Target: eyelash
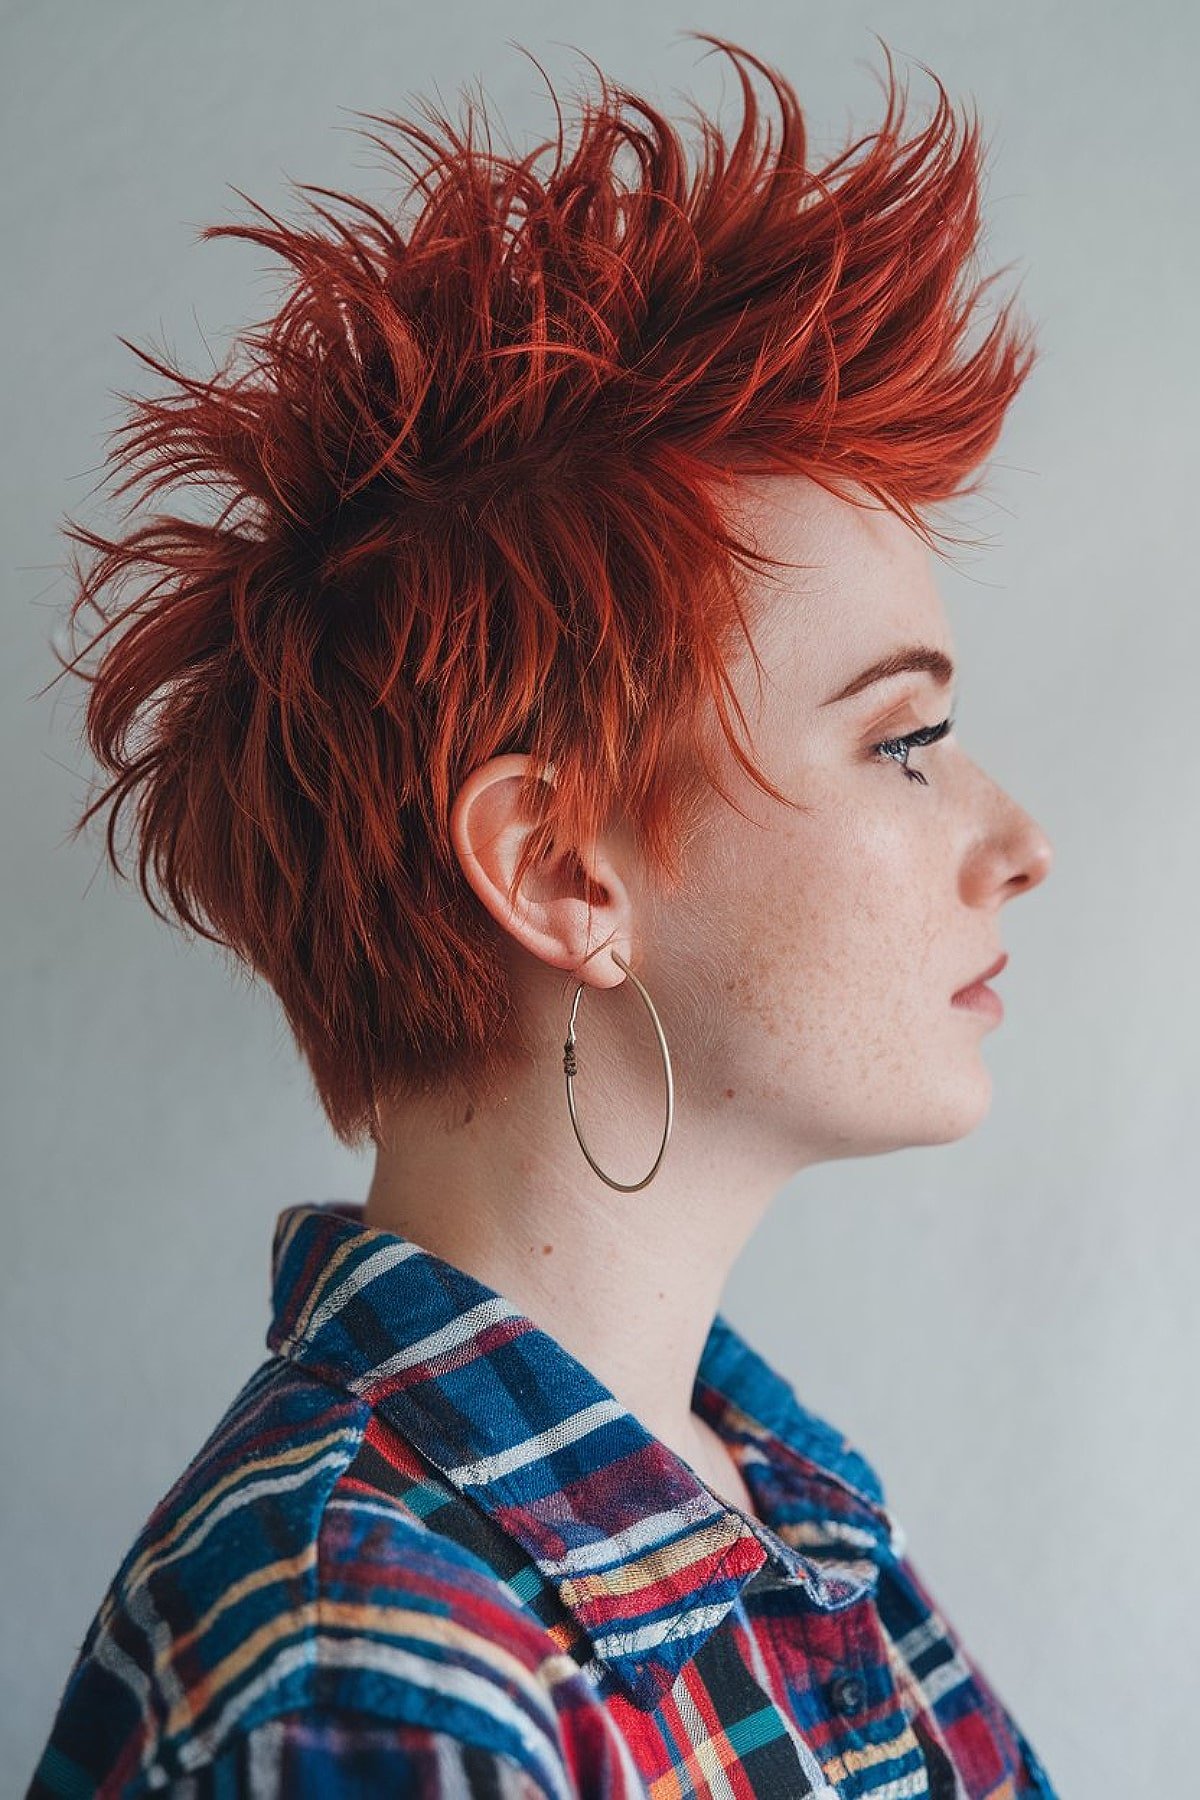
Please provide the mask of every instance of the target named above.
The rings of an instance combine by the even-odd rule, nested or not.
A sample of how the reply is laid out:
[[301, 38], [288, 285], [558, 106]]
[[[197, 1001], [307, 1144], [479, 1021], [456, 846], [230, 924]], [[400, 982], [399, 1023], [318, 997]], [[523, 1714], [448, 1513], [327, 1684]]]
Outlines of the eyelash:
[[[900, 737], [884, 740], [872, 746], [873, 754], [881, 759], [888, 758], [899, 760], [898, 752], [906, 757], [909, 750], [929, 745], [945, 737], [954, 725], [954, 717], [950, 716], [936, 725], [920, 729]], [[918, 770], [909, 768], [906, 761], [899, 762], [907, 778], [927, 785], [927, 777]]]

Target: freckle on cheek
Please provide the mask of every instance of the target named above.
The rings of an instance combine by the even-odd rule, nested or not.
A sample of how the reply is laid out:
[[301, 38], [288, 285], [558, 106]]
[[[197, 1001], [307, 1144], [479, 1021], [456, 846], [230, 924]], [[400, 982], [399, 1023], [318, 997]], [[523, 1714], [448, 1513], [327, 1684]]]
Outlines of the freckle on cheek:
[[552, 1254], [553, 1246], [548, 1243], [543, 1245], [542, 1252], [545, 1255]]

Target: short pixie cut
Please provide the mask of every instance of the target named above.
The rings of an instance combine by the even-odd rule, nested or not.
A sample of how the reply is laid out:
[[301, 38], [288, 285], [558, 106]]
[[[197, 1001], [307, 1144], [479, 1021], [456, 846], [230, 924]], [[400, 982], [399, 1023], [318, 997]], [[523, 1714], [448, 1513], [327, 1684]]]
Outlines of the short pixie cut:
[[[975, 271], [982, 155], [978, 117], [956, 114], [941, 83], [927, 124], [911, 132], [889, 51], [884, 122], [817, 170], [806, 167], [806, 124], [794, 91], [777, 71], [726, 40], [695, 31], [732, 61], [743, 97], [735, 140], [697, 109], [702, 153], [694, 170], [677, 130], [650, 103], [601, 75], [569, 148], [557, 99], [558, 134], [527, 153], [495, 149], [486, 110], [469, 99], [459, 128], [421, 101], [430, 129], [390, 114], [361, 113], [388, 133], [365, 132], [410, 179], [392, 216], [354, 196], [299, 184], [352, 210], [347, 220], [314, 198], [304, 224], [287, 224], [251, 201], [261, 223], [210, 225], [200, 236], [250, 239], [290, 264], [291, 286], [266, 326], [241, 335], [214, 376], [200, 380], [119, 339], [172, 385], [164, 395], [136, 398], [108, 441], [115, 496], [198, 486], [222, 501], [214, 518], [157, 510], [112, 538], [71, 521], [72, 627], [87, 604], [100, 615], [98, 667], [87, 673], [86, 741], [110, 779], [72, 829], [108, 806], [107, 855], [122, 876], [115, 829], [124, 801], [134, 799], [140, 888], [158, 916], [149, 870], [177, 918], [268, 982], [278, 997], [334, 1133], [351, 1148], [379, 1135], [382, 1104], [491, 1085], [520, 1050], [502, 931], [466, 882], [448, 828], [456, 788], [480, 762], [513, 751], [533, 758], [522, 794], [533, 827], [514, 881], [552, 844], [590, 845], [620, 811], [653, 875], [671, 888], [687, 836], [721, 782], [706, 727], [714, 716], [734, 758], [767, 794], [785, 802], [737, 739], [730, 656], [750, 635], [746, 579], [763, 561], [733, 534], [724, 501], [739, 476], [802, 473], [843, 498], [886, 505], [934, 545], [928, 507], [968, 492], [1036, 353], [1011, 297], [980, 334], [970, 331], [987, 279]], [[749, 67], [767, 79], [783, 121], [763, 136]]]

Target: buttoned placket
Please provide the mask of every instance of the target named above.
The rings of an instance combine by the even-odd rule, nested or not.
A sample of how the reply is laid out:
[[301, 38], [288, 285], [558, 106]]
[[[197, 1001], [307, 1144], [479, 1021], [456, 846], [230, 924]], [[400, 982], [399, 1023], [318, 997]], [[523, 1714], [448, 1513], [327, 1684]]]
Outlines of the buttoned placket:
[[[894, 1743], [898, 1722], [913, 1723], [891, 1673], [883, 1632], [875, 1611], [876, 1568], [856, 1575], [850, 1565], [828, 1564], [814, 1583], [814, 1561], [799, 1554], [758, 1518], [748, 1519], [768, 1553], [766, 1562], [742, 1590], [737, 1605], [751, 1634], [769, 1616], [775, 1629], [782, 1612], [798, 1656], [813, 1672], [813, 1693], [822, 1710], [819, 1759], [812, 1747], [813, 1721], [808, 1721], [804, 1742], [797, 1744], [794, 1723], [789, 1720], [797, 1752], [797, 1795], [838, 1797], [840, 1792], [824, 1773], [831, 1763], [858, 1766], [874, 1746]], [[908, 1788], [908, 1800], [961, 1800], [962, 1789], [952, 1770], [947, 1788], [936, 1766], [931, 1767], [924, 1739], [914, 1731], [913, 1753], [921, 1759], [921, 1776]], [[779, 1697], [763, 1687], [764, 1699], [781, 1710]]]

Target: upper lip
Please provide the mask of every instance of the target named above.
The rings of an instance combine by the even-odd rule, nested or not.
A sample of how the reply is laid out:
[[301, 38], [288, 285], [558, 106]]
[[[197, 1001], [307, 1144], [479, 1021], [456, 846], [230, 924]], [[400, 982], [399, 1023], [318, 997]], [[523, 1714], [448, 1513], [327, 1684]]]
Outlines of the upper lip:
[[986, 970], [955, 992], [960, 993], [968, 987], [984, 983], [1000, 973], [1009, 961], [1007, 953], [1002, 953], [995, 962]]

